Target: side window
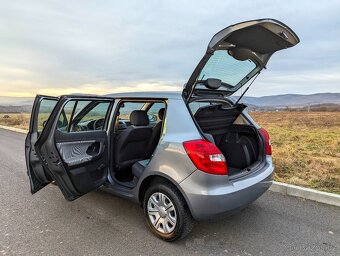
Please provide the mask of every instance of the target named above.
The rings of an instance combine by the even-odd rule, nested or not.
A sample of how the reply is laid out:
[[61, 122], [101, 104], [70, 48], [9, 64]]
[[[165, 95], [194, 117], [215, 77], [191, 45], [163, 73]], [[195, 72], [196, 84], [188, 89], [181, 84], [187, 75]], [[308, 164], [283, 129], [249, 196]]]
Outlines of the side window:
[[65, 132], [67, 132], [71, 117], [76, 101], [69, 101], [64, 107], [60, 116], [59, 117], [57, 127], [58, 130]]
[[71, 100], [65, 105], [63, 110], [59, 118], [58, 123], [57, 129], [63, 132], [79, 132], [83, 131], [104, 130], [106, 121], [107, 119], [110, 102], [91, 101], [77, 100]]
[[[130, 119], [130, 114], [135, 110], [146, 110], [149, 106], [149, 108], [146, 112], [149, 118], [150, 125], [152, 126], [156, 125], [156, 123], [160, 121], [159, 116], [158, 118], [158, 113], [161, 108], [165, 108], [166, 106], [165, 102], [156, 102], [152, 103], [148, 102], [131, 102], [125, 101], [120, 103], [118, 113], [115, 118], [115, 132], [119, 132], [118, 133], [131, 126]], [[149, 105], [149, 104], [152, 104], [150, 108]]]
[[77, 101], [77, 102], [74, 112], [74, 116], [77, 116], [80, 112], [81, 111], [92, 101], [87, 101], [83, 100], [85, 101]]
[[80, 110], [78, 114], [75, 115], [75, 117], [72, 122], [73, 122], [71, 126], [71, 132], [87, 130], [103, 130], [104, 128], [106, 118], [107, 114], [110, 104], [109, 102], [89, 102], [88, 104], [84, 106], [84, 108]]
[[154, 103], [148, 111], [148, 115], [150, 123], [155, 123], [160, 121], [158, 114], [158, 113], [160, 109], [165, 108], [165, 103], [163, 102], [157, 102], [155, 103]]
[[124, 120], [129, 120], [131, 112], [135, 110], [141, 110], [145, 103], [143, 102], [122, 102], [119, 109], [119, 119]]
[[43, 129], [44, 126], [48, 119], [54, 108], [57, 103], [57, 100], [47, 99], [42, 99], [40, 103], [38, 115], [37, 126], [37, 132], [40, 133]]
[[140, 110], [144, 107], [146, 102], [130, 102], [124, 101], [119, 104], [119, 108], [118, 113], [115, 118], [115, 126], [114, 130], [119, 133], [124, 130], [130, 126], [131, 126], [130, 119], [130, 114], [135, 110]]

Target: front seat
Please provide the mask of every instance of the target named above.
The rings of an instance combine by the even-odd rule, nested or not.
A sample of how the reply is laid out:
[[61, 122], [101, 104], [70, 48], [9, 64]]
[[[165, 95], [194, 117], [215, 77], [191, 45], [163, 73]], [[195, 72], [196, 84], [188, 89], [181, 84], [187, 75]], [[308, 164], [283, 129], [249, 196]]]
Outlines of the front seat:
[[120, 174], [131, 168], [134, 163], [141, 160], [146, 159], [146, 149], [152, 134], [152, 127], [148, 126], [149, 124], [149, 119], [146, 112], [142, 110], [135, 110], [131, 112], [130, 117], [131, 126], [130, 126], [120, 134], [117, 136], [114, 147], [114, 158], [116, 170], [117, 173]]
[[158, 113], [158, 117], [160, 120], [154, 127], [152, 131], [152, 133], [149, 144], [147, 150], [147, 157], [150, 158], [159, 141], [163, 124], [163, 120], [164, 116], [165, 108], [161, 108]]

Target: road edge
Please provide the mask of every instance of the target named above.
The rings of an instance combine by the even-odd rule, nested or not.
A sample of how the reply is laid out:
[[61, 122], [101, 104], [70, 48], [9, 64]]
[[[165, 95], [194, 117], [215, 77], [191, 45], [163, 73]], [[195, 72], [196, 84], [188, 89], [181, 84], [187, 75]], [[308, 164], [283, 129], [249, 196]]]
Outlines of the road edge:
[[325, 192], [308, 188], [306, 188], [294, 185], [274, 181], [272, 185], [269, 189], [270, 191], [279, 193], [290, 196], [297, 197], [326, 204], [335, 206], [340, 207], [340, 195], [332, 193]]
[[[269, 189], [270, 191], [280, 193], [284, 195], [288, 195], [290, 196], [297, 197], [314, 201], [326, 204], [340, 207], [340, 195], [332, 193], [325, 192], [312, 189], [284, 183], [274, 181], [272, 185]], [[27, 130], [7, 126], [1, 125], [0, 124], [0, 128], [16, 132], [27, 134]]]
[[23, 129], [12, 127], [1, 125], [0, 124], [0, 128], [3, 129], [13, 131], [15, 132], [27, 134], [28, 132], [28, 131]]

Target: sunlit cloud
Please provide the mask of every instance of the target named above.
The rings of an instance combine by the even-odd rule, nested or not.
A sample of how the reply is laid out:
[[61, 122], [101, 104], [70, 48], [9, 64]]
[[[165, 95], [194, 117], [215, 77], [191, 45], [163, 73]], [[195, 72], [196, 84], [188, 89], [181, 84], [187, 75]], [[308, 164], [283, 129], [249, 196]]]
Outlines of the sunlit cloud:
[[[167, 91], [180, 90], [189, 77], [205, 51], [208, 43], [214, 33], [227, 26], [241, 21], [266, 17], [270, 17], [286, 22], [299, 36], [302, 42], [295, 47], [275, 54], [268, 64], [268, 69], [262, 73], [247, 94], [253, 96], [292, 93], [309, 94], [319, 92], [339, 92], [340, 49], [338, 43], [340, 39], [340, 1], [332, 0], [325, 2], [293, 1], [274, 1], [270, 0], [256, 1], [220, 1], [216, 0], [202, 1], [109, 1], [99, 4], [93, 1], [85, 0], [80, 4], [76, 1], [59, 1], [49, 0], [37, 2], [30, 0], [2, 0], [0, 6], [0, 96], [32, 97], [37, 94], [56, 95], [78, 93], [103, 95], [109, 93], [129, 91]], [[232, 13], [229, 6], [233, 6]]]
[[108, 82], [102, 82], [95, 84], [88, 84], [80, 85], [76, 87], [62, 87], [64, 88], [53, 87], [39, 86], [40, 88], [38, 90], [37, 86], [31, 83], [23, 81], [11, 81], [10, 83], [17, 88], [24, 87], [29, 88], [24, 91], [20, 90], [13, 90], [9, 89], [1, 94], [1, 96], [14, 97], [33, 97], [37, 94], [56, 96], [62, 95], [73, 94], [77, 93], [80, 94], [89, 94], [102, 95], [114, 93], [129, 92], [137, 91], [141, 92], [150, 91], [172, 91], [181, 90], [182, 86], [170, 85], [163, 84], [142, 82], [130, 84], [129, 86], [125, 86], [115, 85]]

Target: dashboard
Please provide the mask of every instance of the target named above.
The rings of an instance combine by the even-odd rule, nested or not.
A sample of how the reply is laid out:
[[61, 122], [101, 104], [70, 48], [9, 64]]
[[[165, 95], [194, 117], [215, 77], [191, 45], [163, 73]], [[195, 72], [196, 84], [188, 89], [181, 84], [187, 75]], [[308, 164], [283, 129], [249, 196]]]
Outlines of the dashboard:
[[75, 131], [85, 131], [98, 130], [102, 130], [104, 126], [105, 120], [104, 118], [99, 118], [101, 119], [91, 120], [90, 120], [78, 123], [79, 124], [74, 125], [72, 130]]

